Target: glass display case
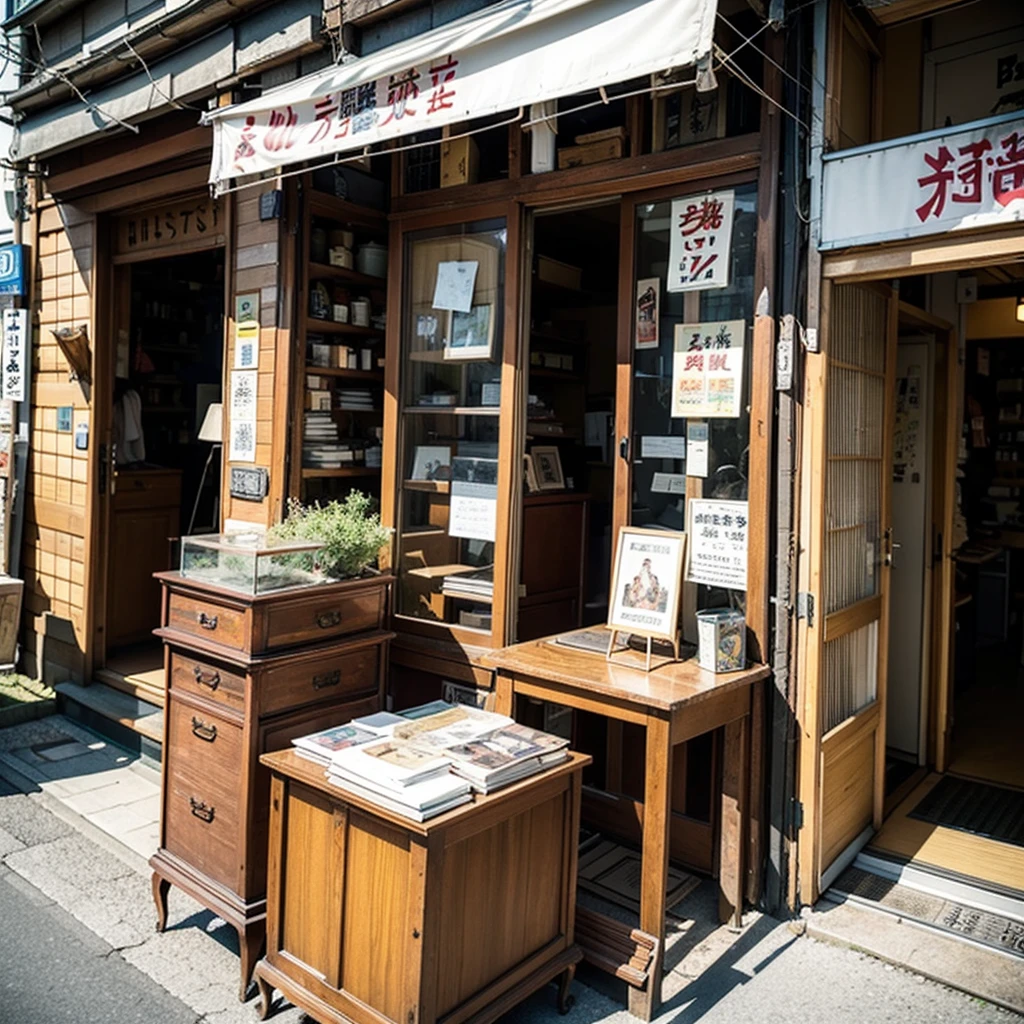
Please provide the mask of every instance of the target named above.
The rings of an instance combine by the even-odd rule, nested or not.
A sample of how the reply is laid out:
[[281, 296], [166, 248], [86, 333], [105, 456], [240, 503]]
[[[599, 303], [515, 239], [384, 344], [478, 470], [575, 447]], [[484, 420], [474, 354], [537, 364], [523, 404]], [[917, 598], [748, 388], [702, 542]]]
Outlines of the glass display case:
[[398, 516], [396, 614], [486, 632], [491, 631], [498, 494], [498, 457], [502, 371], [506, 232], [503, 218], [410, 234], [406, 237], [401, 368], [401, 421], [398, 463], [401, 480]]
[[182, 576], [253, 596], [298, 586], [304, 586], [331, 581], [318, 568], [323, 545], [318, 542], [287, 540], [274, 541], [262, 533], [254, 532], [196, 535], [183, 538], [181, 542], [180, 572]]

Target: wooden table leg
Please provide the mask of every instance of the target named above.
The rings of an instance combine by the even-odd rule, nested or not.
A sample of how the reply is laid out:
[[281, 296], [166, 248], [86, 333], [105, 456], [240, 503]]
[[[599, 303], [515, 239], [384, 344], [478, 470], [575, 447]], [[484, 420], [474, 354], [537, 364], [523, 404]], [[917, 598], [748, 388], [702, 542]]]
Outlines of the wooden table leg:
[[496, 674], [495, 693], [495, 704], [494, 709], [496, 713], [512, 717], [514, 713], [514, 692], [512, 678], [500, 672]]
[[652, 1020], [657, 1013], [661, 1000], [665, 929], [665, 905], [667, 886], [669, 835], [671, 810], [671, 782], [672, 752], [669, 719], [648, 717], [646, 729], [645, 785], [642, 845], [642, 874], [639, 928], [658, 939], [658, 945], [650, 964], [646, 991], [629, 988], [629, 1013], [648, 1021]]
[[745, 874], [745, 831], [747, 808], [748, 768], [750, 723], [748, 714], [724, 726], [724, 736], [719, 881], [719, 919], [737, 928], [741, 927]]

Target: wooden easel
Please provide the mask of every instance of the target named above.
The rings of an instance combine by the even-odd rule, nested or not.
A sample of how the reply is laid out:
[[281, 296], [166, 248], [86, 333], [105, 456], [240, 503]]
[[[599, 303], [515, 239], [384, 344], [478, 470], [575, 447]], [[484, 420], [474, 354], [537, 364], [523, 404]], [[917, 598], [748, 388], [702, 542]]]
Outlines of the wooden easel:
[[[655, 634], [646, 633], [636, 630], [631, 630], [630, 635], [642, 635], [646, 637], [646, 655], [644, 672], [648, 673], [651, 671], [652, 645]], [[662, 664], [667, 664], [680, 660], [680, 639], [678, 629], [672, 639], [658, 634], [656, 638], [666, 640], [673, 644], [674, 658], [666, 658]], [[606, 654], [606, 661], [611, 661], [614, 650], [615, 639], [620, 630], [616, 628], [611, 628], [608, 648]]]

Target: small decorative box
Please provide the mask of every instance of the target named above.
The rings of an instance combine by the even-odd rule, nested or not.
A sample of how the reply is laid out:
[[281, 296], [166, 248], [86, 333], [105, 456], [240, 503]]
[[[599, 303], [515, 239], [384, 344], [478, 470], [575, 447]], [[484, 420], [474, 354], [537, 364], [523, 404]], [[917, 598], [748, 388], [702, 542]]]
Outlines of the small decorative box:
[[702, 668], [718, 673], [737, 671], [745, 667], [745, 618], [742, 613], [729, 609], [710, 609], [696, 612], [698, 627], [698, 660]]

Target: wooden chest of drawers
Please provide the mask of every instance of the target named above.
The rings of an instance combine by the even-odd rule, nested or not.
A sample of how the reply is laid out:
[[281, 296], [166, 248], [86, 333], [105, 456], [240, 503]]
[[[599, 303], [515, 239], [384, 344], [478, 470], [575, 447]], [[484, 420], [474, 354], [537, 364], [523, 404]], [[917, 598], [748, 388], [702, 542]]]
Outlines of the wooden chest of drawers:
[[379, 709], [384, 691], [390, 633], [384, 631], [391, 576], [290, 590], [252, 598], [189, 580], [176, 573], [162, 573], [162, 626], [157, 632], [165, 647], [165, 711], [160, 850], [150, 859], [159, 930], [165, 928], [168, 886], [177, 885], [238, 930], [241, 961], [240, 999], [244, 999], [265, 938], [269, 771], [258, 763], [261, 754], [289, 747], [293, 738]]

